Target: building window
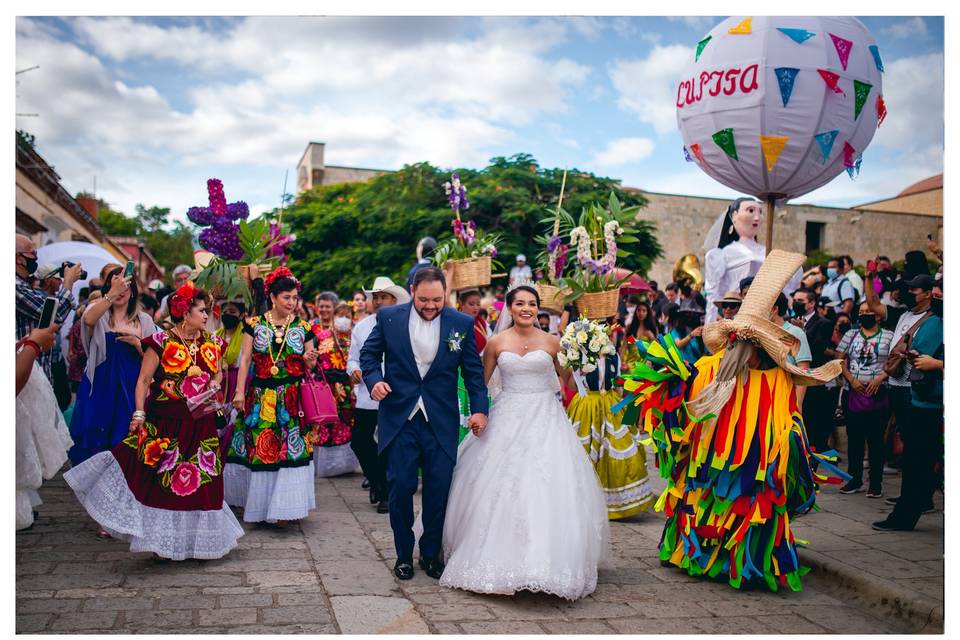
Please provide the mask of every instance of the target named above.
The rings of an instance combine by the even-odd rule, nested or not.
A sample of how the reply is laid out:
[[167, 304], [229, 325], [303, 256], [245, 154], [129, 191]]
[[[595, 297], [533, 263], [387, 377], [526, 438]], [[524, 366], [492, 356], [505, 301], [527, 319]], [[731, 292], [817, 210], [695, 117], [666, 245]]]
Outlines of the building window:
[[806, 234], [805, 253], [809, 254], [821, 249], [823, 245], [823, 240], [825, 223], [819, 222], [812, 222], [808, 221], [806, 224]]

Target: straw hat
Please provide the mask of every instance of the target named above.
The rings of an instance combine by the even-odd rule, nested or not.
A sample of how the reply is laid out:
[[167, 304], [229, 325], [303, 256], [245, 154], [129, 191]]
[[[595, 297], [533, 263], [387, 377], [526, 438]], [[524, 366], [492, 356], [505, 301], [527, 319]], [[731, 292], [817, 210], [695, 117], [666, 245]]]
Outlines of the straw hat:
[[713, 302], [719, 309], [724, 303], [730, 303], [741, 304], [742, 300], [739, 291], [730, 291], [725, 294], [722, 298]]
[[724, 348], [735, 338], [748, 341], [763, 348], [779, 367], [791, 374], [795, 384], [806, 386], [822, 384], [834, 379], [841, 374], [840, 360], [831, 361], [816, 369], [805, 371], [790, 363], [787, 358], [799, 350], [799, 340], [780, 326], [769, 320], [770, 314], [778, 296], [791, 277], [803, 263], [805, 258], [802, 254], [789, 253], [781, 250], [773, 250], [766, 258], [743, 301], [740, 309], [734, 319], [721, 319], [706, 325], [703, 330], [703, 339], [710, 351], [715, 353]]

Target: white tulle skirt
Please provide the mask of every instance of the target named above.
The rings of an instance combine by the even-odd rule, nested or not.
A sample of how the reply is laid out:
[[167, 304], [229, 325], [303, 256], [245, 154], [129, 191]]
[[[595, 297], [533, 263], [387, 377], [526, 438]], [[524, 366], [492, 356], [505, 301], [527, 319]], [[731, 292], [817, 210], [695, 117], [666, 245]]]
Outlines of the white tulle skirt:
[[248, 522], [263, 522], [274, 523], [280, 520], [297, 520], [307, 517], [310, 511], [316, 508], [314, 477], [314, 464], [312, 460], [308, 465], [283, 468], [272, 471], [252, 471], [245, 466], [229, 462], [223, 466], [224, 490], [224, 497], [227, 504], [243, 508], [243, 521]]
[[469, 433], [460, 446], [446, 512], [443, 539], [446, 567], [439, 584], [483, 593], [512, 594], [521, 590], [546, 592], [571, 600], [586, 596], [596, 589], [598, 563], [608, 555], [609, 534], [606, 501], [595, 471], [553, 390], [534, 392], [500, 392], [494, 402], [486, 430], [478, 438]]
[[67, 425], [59, 409], [53, 389], [41, 368], [35, 362], [30, 377], [16, 399], [16, 499], [16, 529], [19, 530], [33, 525], [33, 508], [42, 504], [38, 491], [44, 479], [50, 479], [56, 474], [67, 460], [67, 453], [73, 444]]
[[138, 501], [130, 489], [123, 472], [112, 452], [106, 451], [97, 454], [65, 473], [64, 477], [90, 516], [115, 538], [130, 542], [130, 552], [152, 552], [172, 560], [221, 558], [234, 548], [244, 531], [230, 509], [224, 504], [216, 510], [177, 511], [146, 506]]

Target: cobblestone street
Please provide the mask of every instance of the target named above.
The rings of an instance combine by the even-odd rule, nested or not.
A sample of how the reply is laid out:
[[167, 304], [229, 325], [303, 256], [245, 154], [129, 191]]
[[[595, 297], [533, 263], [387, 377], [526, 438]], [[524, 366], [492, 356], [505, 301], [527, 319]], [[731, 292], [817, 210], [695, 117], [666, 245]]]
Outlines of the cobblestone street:
[[[656, 552], [663, 516], [651, 511], [626, 522], [612, 523], [613, 557], [601, 571], [597, 591], [574, 604], [548, 595], [524, 593], [514, 597], [486, 596], [445, 589], [419, 571], [409, 583], [395, 580], [391, 571], [395, 557], [387, 516], [376, 513], [361, 486], [361, 475], [317, 480], [317, 509], [307, 520], [283, 530], [250, 524], [237, 549], [222, 560], [157, 563], [147, 554], [130, 554], [122, 541], [96, 539], [95, 528], [60, 477], [43, 485], [39, 519], [31, 529], [16, 534], [16, 632], [21, 633], [807, 633], [881, 633], [935, 630], [943, 614], [942, 512], [924, 516], [916, 532], [904, 534], [878, 533], [868, 526], [886, 510], [883, 501], [868, 500], [861, 494], [840, 497], [835, 487], [826, 488], [820, 499], [824, 511], [797, 521], [796, 534], [811, 544], [800, 556], [812, 568], [801, 593], [738, 592], [726, 585], [687, 577], [678, 570], [660, 567]], [[910, 612], [892, 611], [891, 593], [904, 602], [913, 602]], [[896, 481], [887, 480], [886, 495], [896, 495]], [[851, 580], [851, 571], [863, 573], [866, 581]], [[915, 610], [929, 605], [930, 614]]]

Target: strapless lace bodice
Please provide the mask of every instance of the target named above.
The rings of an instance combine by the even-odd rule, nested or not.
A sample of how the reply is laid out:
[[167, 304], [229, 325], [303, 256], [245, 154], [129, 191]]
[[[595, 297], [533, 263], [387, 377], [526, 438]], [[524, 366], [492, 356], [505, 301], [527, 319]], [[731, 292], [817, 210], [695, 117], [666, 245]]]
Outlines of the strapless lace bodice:
[[522, 356], [512, 352], [505, 351], [500, 353], [498, 357], [498, 368], [500, 372], [502, 388], [504, 393], [554, 393], [560, 390], [558, 379], [551, 355], [547, 352], [542, 350], [534, 350]]

